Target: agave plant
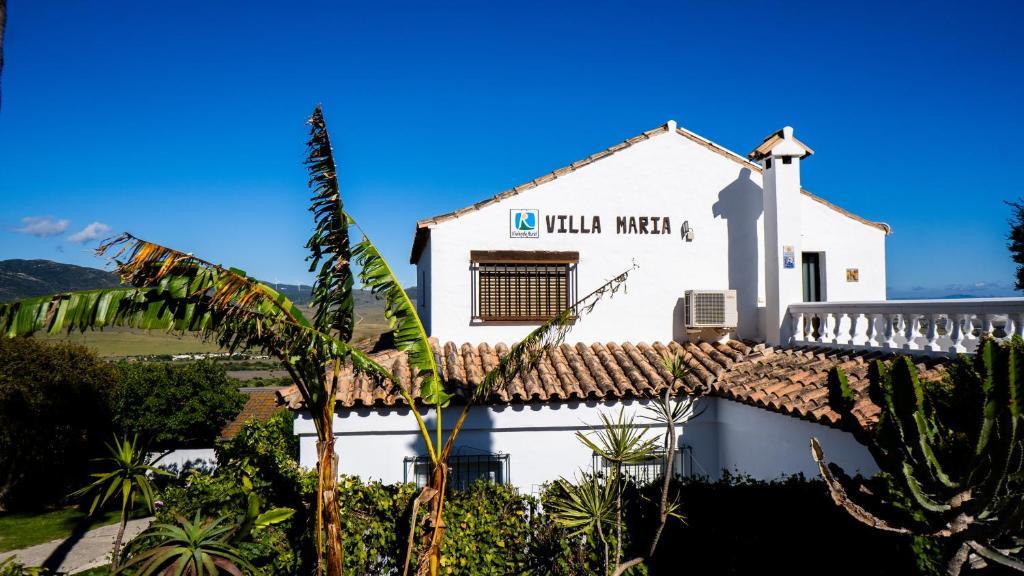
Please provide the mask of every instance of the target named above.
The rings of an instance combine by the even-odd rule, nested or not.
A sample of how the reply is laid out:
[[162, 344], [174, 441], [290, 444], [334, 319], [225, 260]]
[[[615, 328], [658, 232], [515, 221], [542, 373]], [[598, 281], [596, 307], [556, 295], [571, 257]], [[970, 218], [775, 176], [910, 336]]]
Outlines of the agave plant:
[[607, 478], [602, 478], [596, 474], [585, 474], [576, 482], [571, 482], [563, 478], [557, 480], [549, 497], [545, 502], [545, 507], [558, 524], [567, 529], [570, 537], [587, 536], [596, 535], [602, 546], [603, 558], [603, 574], [608, 574], [609, 560], [609, 546], [606, 533], [616, 526], [616, 508], [617, 488], [614, 482]]
[[256, 572], [255, 568], [241, 556], [230, 540], [237, 527], [229, 524], [225, 518], [201, 520], [198, 512], [192, 521], [180, 516], [176, 517], [177, 523], [159, 523], [152, 526], [139, 536], [140, 542], [146, 542], [150, 547], [133, 555], [127, 563], [111, 573], [120, 574], [129, 570], [139, 576], [216, 576], [223, 573], [239, 576]]
[[[691, 370], [679, 356], [666, 356], [662, 361], [663, 368], [672, 375], [672, 385], [666, 387], [661, 398], [646, 406], [649, 414], [641, 417], [665, 426], [663, 441], [664, 457], [658, 513], [658, 522], [647, 549], [625, 562], [621, 558], [623, 491], [629, 480], [622, 471], [622, 466], [646, 462], [658, 455], [657, 440], [647, 436], [647, 430], [637, 425], [633, 416], [626, 417], [622, 408], [615, 419], [604, 413], [599, 414], [601, 425], [588, 433], [576, 432], [577, 439], [596, 455], [611, 464], [603, 483], [597, 474], [585, 475], [582, 482], [574, 484], [562, 478], [556, 483], [557, 488], [547, 505], [554, 519], [574, 535], [584, 532], [597, 534], [602, 545], [604, 556], [604, 574], [617, 576], [653, 557], [668, 518], [681, 518], [678, 501], [669, 501], [669, 488], [673, 474], [676, 445], [676, 429], [702, 413], [695, 410], [696, 399], [703, 389], [690, 390], [683, 398], [673, 399], [673, 391]], [[609, 546], [605, 533], [605, 529], [614, 529], [616, 537], [612, 565], [609, 560]]]
[[80, 497], [91, 493], [95, 494], [88, 513], [92, 515], [112, 498], [121, 495], [121, 516], [111, 555], [111, 566], [116, 569], [118, 565], [122, 541], [128, 519], [136, 500], [140, 498], [151, 513], [154, 509], [154, 492], [149, 475], [170, 475], [169, 473], [149, 465], [144, 452], [137, 448], [137, 436], [132, 439], [114, 439], [114, 443], [106, 445], [109, 456], [95, 461], [109, 465], [108, 471], [93, 473], [94, 482], [71, 494], [71, 497]]
[[853, 518], [876, 529], [936, 539], [948, 545], [947, 572], [955, 576], [971, 556], [974, 563], [993, 563], [1024, 573], [1021, 551], [1024, 543], [1024, 383], [1024, 344], [1019, 339], [1002, 346], [986, 338], [973, 359], [963, 357], [950, 370], [945, 390], [952, 390], [948, 407], [934, 398], [943, 388], [922, 382], [912, 361], [904, 356], [887, 365], [877, 361], [870, 367], [868, 396], [882, 411], [873, 430], [862, 429], [852, 411], [857, 399], [844, 372], [836, 367], [829, 374], [829, 403], [841, 416], [841, 423], [865, 444], [891, 484], [871, 487], [858, 485], [833, 464], [826, 465], [824, 453], [816, 439], [811, 440], [812, 455], [837, 504], [843, 507]]

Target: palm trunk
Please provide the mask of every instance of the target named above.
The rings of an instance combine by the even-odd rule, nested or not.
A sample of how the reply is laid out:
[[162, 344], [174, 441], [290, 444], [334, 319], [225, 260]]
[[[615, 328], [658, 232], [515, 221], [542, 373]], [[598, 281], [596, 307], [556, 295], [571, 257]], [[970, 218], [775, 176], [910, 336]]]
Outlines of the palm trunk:
[[323, 428], [318, 435], [317, 449], [318, 453], [320, 506], [322, 512], [318, 514], [318, 534], [322, 532], [326, 535], [325, 550], [327, 576], [343, 576], [343, 557], [340, 513], [337, 500], [337, 485], [338, 477], [334, 447], [335, 441], [333, 434], [333, 418], [329, 417], [324, 420]]
[[445, 524], [443, 520], [443, 510], [448, 472], [447, 463], [441, 462], [434, 467], [430, 486], [437, 491], [435, 497], [431, 500], [429, 517], [427, 529], [423, 534], [421, 546], [426, 553], [420, 558], [417, 571], [417, 576], [437, 576], [439, 569], [441, 556], [440, 547], [445, 529]]
[[121, 517], [119, 528], [115, 539], [111, 555], [111, 565], [112, 571], [117, 569], [120, 563], [120, 551], [123, 538], [126, 529], [127, 519], [127, 513], [123, 509]]

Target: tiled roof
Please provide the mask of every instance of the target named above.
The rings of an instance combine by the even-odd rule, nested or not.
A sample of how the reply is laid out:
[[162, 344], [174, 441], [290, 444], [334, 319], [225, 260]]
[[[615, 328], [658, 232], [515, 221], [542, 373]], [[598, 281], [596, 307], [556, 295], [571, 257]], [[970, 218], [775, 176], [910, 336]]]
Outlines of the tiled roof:
[[[870, 361], [896, 355], [864, 351], [847, 351], [807, 348], [776, 348], [737, 341], [714, 343], [699, 341], [682, 343], [564, 344], [546, 353], [534, 370], [489, 397], [487, 403], [552, 402], [571, 400], [609, 400], [625, 398], [647, 398], [661, 395], [672, 378], [661, 366], [660, 359], [669, 354], [679, 355], [692, 370], [683, 383], [675, 383], [672, 390], [690, 392], [700, 388], [708, 394], [827, 425], [837, 425], [839, 416], [827, 404], [827, 373], [834, 366], [841, 365], [848, 374], [850, 385], [861, 394], [854, 411], [863, 425], [869, 426], [877, 420], [878, 408], [867, 399], [867, 371]], [[434, 350], [440, 355], [447, 388], [458, 397], [464, 398], [468, 388], [478, 383], [508, 349], [504, 344], [457, 345], [450, 342]], [[367, 378], [348, 374], [338, 394], [338, 405], [345, 407], [380, 407], [406, 404], [390, 383], [379, 385]], [[376, 354], [377, 360], [390, 368], [413, 392], [414, 399], [419, 400], [419, 383], [410, 383], [410, 370], [402, 353], [391, 350]], [[918, 367], [923, 378], [937, 378], [948, 359], [928, 358], [919, 361]], [[281, 390], [282, 400], [294, 409], [302, 408], [302, 400], [295, 388]]]
[[[457, 210], [418, 221], [410, 256], [410, 263], [417, 263], [429, 237], [431, 227], [435, 225], [483, 208], [566, 175], [592, 163], [610, 156], [635, 144], [668, 132], [675, 126], [675, 122], [670, 122], [642, 133], [592, 155], [530, 181], [463, 208]], [[675, 128], [675, 133], [747, 168], [760, 173], [764, 170], [760, 165], [701, 136], [682, 128]], [[874, 222], [855, 215], [832, 204], [802, 189], [802, 193], [842, 214], [867, 225], [882, 229], [888, 234], [891, 230], [887, 224]]]
[[[767, 157], [776, 144], [784, 139], [783, 130], [781, 129], [767, 136], [760, 145], [747, 155], [752, 160], [759, 160]], [[801, 157], [802, 159], [814, 154], [814, 151], [801, 141], [793, 137], [791, 140], [806, 151]]]
[[277, 387], [247, 387], [239, 390], [248, 396], [247, 402], [235, 419], [225, 425], [221, 432], [221, 439], [229, 439], [235, 437], [246, 422], [254, 419], [261, 422], [266, 421], [276, 413], [287, 408], [281, 403], [278, 391], [283, 389]]

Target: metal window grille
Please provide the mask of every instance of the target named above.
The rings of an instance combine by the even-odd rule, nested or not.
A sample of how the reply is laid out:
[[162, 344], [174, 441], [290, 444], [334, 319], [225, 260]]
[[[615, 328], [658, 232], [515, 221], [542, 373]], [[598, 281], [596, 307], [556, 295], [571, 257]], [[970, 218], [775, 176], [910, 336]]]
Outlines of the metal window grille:
[[487, 321], [547, 321], [576, 301], [576, 263], [541, 264], [537, 263], [496, 263], [474, 262], [472, 266], [473, 286], [473, 319]]
[[[448, 460], [449, 469], [448, 486], [459, 491], [467, 488], [474, 482], [482, 480], [499, 484], [508, 484], [510, 470], [508, 454], [474, 454], [470, 455], [451, 455]], [[404, 458], [404, 476], [405, 482], [415, 482], [418, 488], [428, 484], [433, 470], [430, 458], [426, 456]]]
[[[639, 484], [646, 484], [661, 479], [666, 463], [665, 453], [657, 453], [642, 462], [621, 465], [621, 473]], [[678, 478], [692, 476], [693, 464], [693, 458], [692, 447], [683, 445], [678, 448], [673, 459], [673, 476]], [[607, 477], [616, 465], [599, 454], [593, 453], [593, 466], [594, 472]]]

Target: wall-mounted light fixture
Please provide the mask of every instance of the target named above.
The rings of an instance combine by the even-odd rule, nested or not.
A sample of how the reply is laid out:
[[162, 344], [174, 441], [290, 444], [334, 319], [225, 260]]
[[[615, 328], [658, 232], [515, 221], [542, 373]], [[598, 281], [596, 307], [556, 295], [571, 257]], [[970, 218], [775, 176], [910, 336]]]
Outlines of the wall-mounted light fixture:
[[688, 221], [684, 221], [682, 225], [681, 231], [681, 235], [684, 240], [688, 242], [692, 241], [694, 236], [694, 231], [690, 226]]

